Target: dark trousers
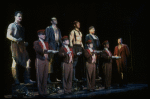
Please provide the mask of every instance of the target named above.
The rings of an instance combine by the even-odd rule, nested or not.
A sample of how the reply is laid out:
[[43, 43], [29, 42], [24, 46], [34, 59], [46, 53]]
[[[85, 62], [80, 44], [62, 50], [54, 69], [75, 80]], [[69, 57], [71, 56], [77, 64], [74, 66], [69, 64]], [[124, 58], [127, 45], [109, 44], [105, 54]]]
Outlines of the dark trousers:
[[62, 71], [63, 69], [62, 74], [63, 83], [64, 93], [66, 93], [71, 92], [72, 86], [72, 82], [73, 68], [73, 64], [71, 63], [66, 63], [62, 62]]
[[127, 66], [128, 65], [124, 64], [125, 63], [120, 61], [118, 62], [117, 63], [117, 68], [118, 74], [117, 81], [120, 85], [121, 86], [125, 84], [126, 86], [127, 82]]
[[105, 88], [107, 88], [111, 87], [111, 83], [112, 71], [112, 63], [104, 63], [103, 66], [103, 81]]
[[47, 94], [47, 84], [48, 70], [48, 60], [44, 60], [36, 59], [35, 63], [36, 69], [37, 84], [38, 89], [39, 93], [39, 95], [43, 95]]
[[88, 90], [93, 89], [91, 90], [95, 89], [95, 85], [96, 71], [96, 67], [95, 63], [90, 63], [86, 62], [86, 68], [87, 82], [87, 88]]

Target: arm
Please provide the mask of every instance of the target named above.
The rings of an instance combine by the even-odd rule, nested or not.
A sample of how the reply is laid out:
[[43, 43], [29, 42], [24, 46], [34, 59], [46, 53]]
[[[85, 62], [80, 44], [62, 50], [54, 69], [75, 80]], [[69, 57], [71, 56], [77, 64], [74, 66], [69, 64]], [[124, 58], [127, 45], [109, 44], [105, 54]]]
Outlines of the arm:
[[49, 28], [47, 27], [45, 31], [46, 36], [45, 34], [46, 37], [45, 40], [47, 42], [49, 42]]
[[48, 53], [47, 50], [42, 49], [37, 41], [35, 41], [33, 45], [35, 46], [33, 47], [37, 53], [42, 54], [40, 55], [44, 54], [47, 54]]
[[61, 48], [58, 53], [59, 56], [62, 57], [66, 57], [68, 55], [67, 52], [65, 52], [63, 48]]
[[106, 59], [110, 59], [112, 57], [110, 57], [104, 52], [101, 54], [102, 58]]
[[[89, 41], [89, 38], [88, 33], [85, 38], [85, 44], [86, 42], [88, 39]], [[87, 48], [87, 44], [86, 43], [85, 45], [85, 48]]]
[[117, 56], [116, 50], [117, 52], [117, 47], [115, 47], [114, 52], [114, 56]]
[[14, 24], [10, 24], [8, 27], [7, 32], [7, 38], [12, 41], [17, 42], [17, 39], [12, 36], [12, 33], [14, 29], [12, 26]]
[[84, 48], [84, 46], [82, 40], [82, 33], [80, 31], [81, 35], [81, 47]]
[[125, 49], [127, 57], [129, 56], [130, 52], [128, 46], [126, 44]]
[[69, 36], [70, 40], [69, 38], [70, 43], [70, 47], [73, 47], [73, 42], [72, 44], [74, 37], [74, 31], [71, 31], [70, 35]]
[[84, 51], [84, 55], [87, 59], [88, 58], [93, 56], [87, 52], [89, 51], [85, 50]]

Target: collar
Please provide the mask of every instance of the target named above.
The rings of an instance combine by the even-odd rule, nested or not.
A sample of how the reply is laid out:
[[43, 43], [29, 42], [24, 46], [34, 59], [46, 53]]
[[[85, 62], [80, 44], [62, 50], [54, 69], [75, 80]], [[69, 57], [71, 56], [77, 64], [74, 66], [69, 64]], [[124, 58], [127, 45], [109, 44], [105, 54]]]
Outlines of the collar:
[[104, 48], [104, 50], [108, 50], [108, 48]]
[[68, 50], [70, 50], [68, 46], [69, 45], [64, 45], [64, 47]]
[[89, 52], [93, 52], [93, 49], [91, 48], [87, 48], [91, 51]]
[[43, 42], [45, 41], [40, 38], [38, 39], [42, 42]]

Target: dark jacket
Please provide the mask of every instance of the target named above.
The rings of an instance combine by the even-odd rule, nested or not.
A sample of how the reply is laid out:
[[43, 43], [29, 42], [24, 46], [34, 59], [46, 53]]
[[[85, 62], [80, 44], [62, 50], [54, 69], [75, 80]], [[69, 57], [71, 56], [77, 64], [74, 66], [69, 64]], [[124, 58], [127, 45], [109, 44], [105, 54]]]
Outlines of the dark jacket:
[[[54, 31], [52, 27], [53, 26], [48, 26], [45, 31], [46, 35], [46, 37], [45, 41], [47, 41], [50, 46], [55, 50], [56, 50], [57, 43], [56, 45], [55, 38]], [[60, 47], [62, 43], [61, 38], [62, 38], [60, 29], [58, 29], [59, 33], [59, 40], [60, 46], [58, 47]]]
[[[118, 46], [115, 47], [115, 49], [114, 49], [114, 56], [118, 55], [117, 56], [121, 56], [121, 59], [118, 59], [116, 60], [117, 65], [119, 65], [119, 60], [123, 66], [127, 65], [127, 58], [129, 56], [130, 52], [128, 46], [126, 44], [122, 44], [122, 46], [119, 52]], [[120, 53], [119, 53], [120, 52]], [[120, 55], [119, 54], [120, 54]]]
[[[62, 46], [59, 51], [58, 55], [61, 57], [62, 57], [63, 61], [62, 59], [62, 62], [69, 63], [70, 58], [68, 54], [67, 53], [67, 49], [63, 46]], [[74, 54], [73, 50], [74, 49], [70, 48], [70, 51], [72, 51], [72, 59], [73, 61]]]
[[[85, 42], [89, 40], [92, 40], [93, 44], [93, 48], [94, 50], [99, 49], [100, 49], [100, 45], [101, 47], [100, 42], [99, 38], [96, 36], [98, 39], [97, 40], [93, 40], [95, 39], [90, 35], [92, 34], [87, 34], [85, 38]], [[87, 45], [85, 43], [85, 49], [87, 49]]]
[[92, 57], [94, 54], [97, 55], [96, 53], [92, 52], [92, 54], [89, 49], [84, 49], [84, 55], [86, 59], [86, 62], [91, 63], [92, 63]]
[[109, 51], [111, 54], [110, 58], [108, 52], [104, 49], [102, 53], [101, 54], [102, 60], [103, 58], [103, 63], [112, 63], [112, 57], [111, 59], [112, 53]]
[[52, 47], [49, 46], [48, 42], [45, 42], [45, 43], [47, 50], [43, 50], [43, 46], [41, 42], [39, 41], [41, 40], [36, 40], [38, 41], [34, 41], [34, 46], [33, 47], [36, 53], [36, 58], [40, 59], [41, 60], [45, 60], [44, 54], [48, 54], [48, 50], [53, 50]]

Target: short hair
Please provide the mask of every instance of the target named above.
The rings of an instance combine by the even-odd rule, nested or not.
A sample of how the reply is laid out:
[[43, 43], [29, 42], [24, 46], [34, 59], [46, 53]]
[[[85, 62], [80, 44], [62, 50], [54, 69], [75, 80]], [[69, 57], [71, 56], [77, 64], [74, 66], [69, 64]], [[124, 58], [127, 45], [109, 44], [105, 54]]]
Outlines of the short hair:
[[80, 21], [74, 21], [73, 24], [75, 25]]
[[89, 29], [90, 30], [94, 28], [94, 26], [90, 26]]
[[16, 11], [14, 15], [17, 16], [18, 13], [22, 14], [20, 15], [24, 14], [20, 11]]
[[122, 43], [123, 41], [124, 40], [120, 37], [116, 40], [121, 39]]
[[56, 17], [52, 17], [51, 20], [52, 22], [54, 19], [58, 19]]

